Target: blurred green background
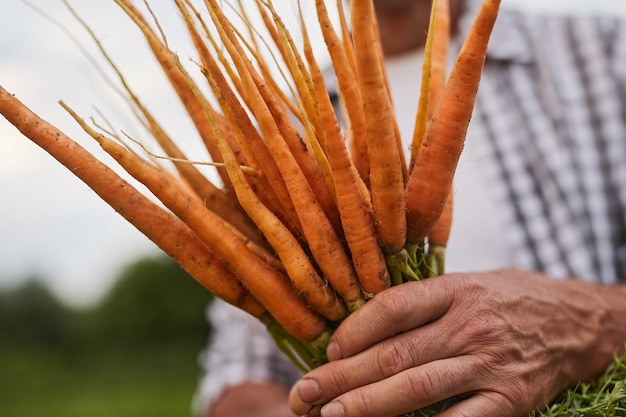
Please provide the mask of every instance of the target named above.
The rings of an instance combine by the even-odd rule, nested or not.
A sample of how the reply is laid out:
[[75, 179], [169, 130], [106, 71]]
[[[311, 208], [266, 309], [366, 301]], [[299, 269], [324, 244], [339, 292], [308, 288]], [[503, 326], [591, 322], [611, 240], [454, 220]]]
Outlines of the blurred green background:
[[139, 417], [180, 417], [191, 416], [192, 397], [199, 377], [198, 356], [206, 341], [210, 330], [204, 318], [204, 311], [212, 296], [192, 279], [170, 258], [158, 255], [136, 261], [125, 268], [108, 294], [96, 305], [86, 310], [71, 309], [61, 303], [34, 277], [21, 287], [0, 293], [0, 416], [7, 417]]

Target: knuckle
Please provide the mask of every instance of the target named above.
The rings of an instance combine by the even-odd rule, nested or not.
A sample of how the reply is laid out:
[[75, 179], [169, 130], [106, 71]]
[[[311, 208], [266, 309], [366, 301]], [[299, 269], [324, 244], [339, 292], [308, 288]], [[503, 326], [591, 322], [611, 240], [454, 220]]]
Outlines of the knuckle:
[[398, 291], [388, 290], [389, 291], [384, 291], [378, 294], [370, 301], [371, 307], [375, 309], [374, 312], [381, 317], [391, 317], [403, 314], [409, 310], [411, 306], [405, 295], [402, 291]]
[[415, 365], [414, 359], [411, 348], [398, 340], [393, 343], [384, 343], [375, 355], [375, 366], [380, 373], [385, 376], [390, 376], [412, 367]]
[[343, 372], [334, 371], [329, 373], [328, 378], [330, 383], [323, 386], [329, 387], [329, 392], [325, 394], [335, 396], [348, 391], [352, 388], [347, 378], [347, 375]]
[[428, 401], [436, 396], [442, 389], [444, 381], [441, 375], [433, 370], [432, 372], [416, 373], [410, 376], [407, 388], [409, 391], [409, 395], [422, 401]]

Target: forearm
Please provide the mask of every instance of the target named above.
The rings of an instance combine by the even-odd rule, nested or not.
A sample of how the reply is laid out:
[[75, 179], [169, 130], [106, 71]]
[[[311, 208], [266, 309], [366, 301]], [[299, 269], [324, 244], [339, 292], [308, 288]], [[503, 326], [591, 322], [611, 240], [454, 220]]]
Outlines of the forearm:
[[597, 332], [589, 345], [591, 350], [584, 356], [584, 371], [582, 375], [582, 380], [589, 380], [598, 377], [612, 361], [615, 355], [623, 355], [626, 342], [626, 284], [618, 284], [613, 286], [580, 282], [572, 282], [582, 294], [585, 305], [591, 306], [589, 313], [589, 320], [581, 324], [581, 336], [589, 330]]

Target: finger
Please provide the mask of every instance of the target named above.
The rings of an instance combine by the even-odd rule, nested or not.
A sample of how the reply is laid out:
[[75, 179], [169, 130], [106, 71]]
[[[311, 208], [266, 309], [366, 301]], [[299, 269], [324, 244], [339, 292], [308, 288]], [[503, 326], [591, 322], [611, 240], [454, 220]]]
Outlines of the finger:
[[376, 295], [363, 306], [348, 316], [334, 333], [328, 348], [328, 354], [329, 360], [335, 360], [353, 355], [393, 335], [421, 326], [442, 316], [450, 307], [454, 299], [454, 292], [453, 287], [445, 277], [440, 277], [436, 280], [429, 280], [407, 283], [400, 286], [390, 288]]
[[462, 338], [454, 336], [459, 334], [462, 323], [454, 321], [449, 325], [444, 324], [447, 319], [443, 318], [423, 327], [406, 332], [390, 338], [362, 352], [342, 360], [331, 362], [309, 372], [303, 379], [306, 383], [298, 383], [292, 393], [290, 400], [294, 409], [304, 409], [307, 404], [322, 404], [344, 393], [365, 385], [380, 381], [411, 368], [417, 367], [426, 363], [450, 357], [460, 356], [464, 351], [467, 343]]
[[[341, 407], [345, 416], [387, 417], [393, 415], [400, 415], [429, 406], [449, 398], [475, 390], [480, 383], [476, 381], [475, 362], [469, 355], [433, 362], [402, 372], [384, 380], [352, 390], [336, 398], [330, 403], [321, 408], [321, 417], [338, 416], [327, 411]], [[481, 413], [468, 415], [483, 416]]]

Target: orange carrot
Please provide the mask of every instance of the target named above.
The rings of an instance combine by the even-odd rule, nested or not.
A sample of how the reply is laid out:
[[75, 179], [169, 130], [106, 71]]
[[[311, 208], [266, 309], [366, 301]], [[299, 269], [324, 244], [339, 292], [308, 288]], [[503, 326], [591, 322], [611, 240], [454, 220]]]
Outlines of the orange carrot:
[[439, 247], [446, 248], [450, 235], [453, 216], [453, 203], [454, 197], [453, 190], [450, 190], [444, 206], [444, 209], [434, 225], [428, 236], [428, 243], [430, 247]]
[[281, 260], [289, 278], [296, 289], [309, 303], [314, 310], [332, 321], [339, 321], [347, 315], [347, 309], [332, 288], [320, 277], [296, 238], [280, 221], [276, 216], [261, 203], [247, 182], [232, 150], [220, 137], [220, 133], [216, 128], [214, 132], [217, 142], [241, 205], [263, 232]]
[[344, 0], [337, 0], [336, 3], [340, 25], [341, 39], [345, 53], [349, 63], [350, 63], [350, 67], [355, 75], [357, 74], [356, 59], [354, 55], [354, 49], [351, 36], [350, 31], [348, 27], [348, 20], [346, 17], [344, 7]]
[[[342, 98], [346, 107], [352, 148], [352, 157], [358, 171], [365, 182], [369, 184], [369, 159], [367, 153], [367, 129], [362, 97], [357, 78], [352, 66], [350, 56], [340, 39], [335, 32], [327, 11], [324, 0], [316, 0], [316, 5], [319, 23], [333, 66]], [[352, 51], [351, 47], [347, 50]]]
[[[256, 62], [257, 62], [265, 80], [269, 83], [272, 89], [279, 96], [282, 103], [288, 108], [291, 113], [298, 121], [302, 123], [300, 119], [300, 112], [297, 105], [294, 103], [295, 95], [288, 97], [277, 84], [273, 77], [271, 76], [271, 72], [267, 66], [263, 64], [263, 59], [260, 58], [260, 53], [255, 55]], [[272, 46], [277, 48], [284, 63], [287, 59], [286, 56], [285, 45], [280, 41], [280, 37], [276, 28], [266, 9], [263, 5], [261, 1], [255, 0], [256, 5], [267, 30], [273, 42]], [[280, 69], [279, 64], [275, 65]], [[271, 46], [266, 49], [271, 50]], [[286, 75], [282, 77], [286, 80]]]
[[409, 163], [411, 170], [419, 149], [423, 141], [428, 121], [432, 116], [432, 111], [439, 99], [442, 87], [445, 83], [448, 40], [443, 38], [449, 37], [449, 26], [446, 21], [446, 16], [442, 17], [442, 13], [448, 13], [446, 6], [448, 0], [433, 0], [427, 36], [424, 51], [424, 58], [422, 68], [421, 86], [411, 146], [411, 155]]
[[433, 276], [445, 274], [445, 256], [447, 243], [449, 239], [453, 217], [453, 189], [448, 195], [443, 211], [435, 223], [428, 236], [428, 244], [427, 261], [430, 272]]
[[[203, 107], [209, 105], [204, 99], [199, 100], [193, 93], [188, 81], [191, 79], [180, 64], [178, 58], [156, 34], [136, 7], [128, 0], [114, 0], [142, 32], [151, 50], [181, 101], [194, 124], [214, 162], [222, 162], [214, 140], [210, 135], [211, 130], [205, 117]], [[224, 168], [217, 168], [226, 189], [232, 192], [232, 186]]]
[[[291, 121], [290, 115], [285, 112], [283, 107], [276, 95], [254, 68], [247, 58], [242, 60], [246, 55], [238, 41], [232, 28], [232, 24], [227, 20], [214, 0], [210, 0], [211, 5], [209, 9], [219, 32], [229, 40], [223, 39], [221, 40], [231, 46], [229, 52], [235, 63], [235, 67], [239, 61], [238, 71], [245, 71], [245, 77], [250, 79], [253, 84], [245, 85], [240, 94], [248, 96], [248, 100], [256, 99], [256, 110], [260, 110], [264, 113], [270, 112], [261, 116], [254, 114], [259, 119], [270, 116], [274, 119], [271, 123], [278, 128], [277, 133], [287, 145], [313, 191], [319, 204], [333, 226], [336, 233], [341, 233], [340, 218], [326, 179], [324, 175], [325, 171], [318, 163], [325, 164], [317, 159], [318, 155], [312, 152], [313, 147], [309, 139], [312, 135], [302, 137]], [[253, 106], [249, 101], [248, 105], [254, 113]], [[239, 73], [240, 77], [244, 78], [244, 74]]]
[[[251, 109], [256, 116], [269, 148], [283, 176], [302, 226], [306, 241], [313, 256], [326, 278], [340, 295], [351, 311], [362, 304], [363, 300], [360, 287], [350, 261], [333, 227], [325, 213], [305, 174], [298, 164], [286, 142], [270, 108], [272, 99], [261, 94], [260, 86], [255, 82], [249, 62], [245, 60], [235, 44], [236, 40], [229, 31], [223, 16], [219, 15], [219, 10], [216, 0], [209, 0], [210, 4], [209, 11], [216, 24], [225, 44], [248, 92]], [[289, 128], [287, 121], [283, 120], [284, 127]]]
[[[172, 159], [177, 170], [195, 193], [205, 202], [206, 206], [229, 223], [234, 225], [253, 241], [259, 243], [263, 240], [258, 229], [256, 229], [247, 216], [236, 203], [234, 199], [230, 198], [203, 175], [199, 171], [193, 164], [186, 162], [187, 158], [133, 91], [123, 75], [92, 30], [75, 13], [76, 17], [95, 42], [102, 55], [114, 71], [135, 107], [143, 119], [141, 121], [168, 156]], [[225, 129], [223, 118], [219, 119]]]
[[429, 85], [430, 93], [429, 108], [428, 113], [431, 117], [441, 97], [447, 75], [449, 46], [451, 33], [450, 20], [449, 0], [436, 0], [435, 17], [433, 32], [433, 38], [432, 57], [430, 71], [431, 75]]
[[[422, 83], [422, 90], [413, 140], [411, 166], [412, 167], [425, 133], [427, 122], [433, 116], [434, 110], [439, 102], [447, 74], [448, 50], [450, 38], [450, 21], [449, 0], [434, 0], [431, 13], [430, 28], [427, 36], [425, 54]], [[453, 213], [453, 190], [451, 189], [441, 215], [434, 225], [428, 236], [428, 254], [431, 259], [430, 263], [434, 273], [438, 275], [445, 273], [445, 249], [450, 235]]]
[[204, 207], [196, 197], [187, 194], [179, 187], [158, 171], [138, 159], [125, 148], [91, 129], [74, 114], [74, 118], [79, 122], [85, 131], [98, 141], [101, 147], [110, 155], [131, 175], [143, 184], [168, 208], [195, 232], [198, 236], [211, 250], [241, 281], [250, 292], [289, 333], [302, 340], [312, 340], [320, 336], [325, 329], [325, 319], [311, 310], [303, 299], [296, 295], [289, 280], [257, 256], [246, 246], [246, 242], [228, 225]]
[[485, 0], [480, 9], [458, 55], [427, 131], [424, 142], [420, 148], [408, 182], [406, 191], [407, 205], [408, 242], [418, 244], [427, 236], [442, 211], [449, 193], [459, 157], [462, 150], [467, 130], [471, 117], [489, 40], [498, 12], [500, 0]]
[[352, 0], [352, 27], [357, 61], [359, 82], [362, 92], [367, 129], [367, 144], [370, 167], [369, 181], [375, 222], [380, 243], [389, 254], [397, 253], [405, 245], [406, 231], [405, 202], [403, 165], [396, 135], [395, 119], [381, 66], [382, 58], [379, 54], [379, 48], [373, 46], [378, 42], [372, 23], [374, 16], [374, 7], [372, 0]]
[[214, 255], [209, 249], [188, 226], [146, 197], [112, 170], [63, 133], [33, 113], [16, 98], [0, 86], [0, 113], [27, 137], [43, 149], [78, 177], [127, 220], [175, 260], [196, 280], [215, 295], [257, 317], [261, 316], [265, 310], [259, 302], [243, 287], [239, 281]]
[[[315, 105], [315, 95], [312, 81], [304, 63], [304, 61], [297, 48], [293, 39], [290, 35], [282, 20], [273, 6], [272, 2], [264, 2], [257, 0], [265, 5], [270, 11], [278, 37], [276, 43], [282, 45], [281, 51], [286, 64], [296, 87], [298, 97], [308, 122], [304, 127], [310, 127], [316, 137], [320, 137], [322, 135], [317, 112]], [[304, 25], [301, 25], [303, 31], [305, 31]]]
[[340, 213], [345, 237], [351, 254], [353, 264], [360, 283], [366, 293], [373, 295], [378, 293], [391, 285], [384, 255], [378, 243], [372, 216], [357, 183], [360, 179], [355, 176], [356, 172], [352, 164], [343, 140], [341, 129], [327, 91], [324, 77], [311, 52], [308, 51], [307, 57], [313, 78], [320, 120], [323, 127], [325, 147], [332, 170], [338, 208]]
[[[393, 101], [391, 95], [391, 90], [388, 79], [384, 62], [384, 52], [380, 36], [380, 30], [377, 17], [373, 12], [371, 25], [374, 33], [373, 39], [374, 43], [372, 47], [376, 49], [376, 53], [379, 58], [379, 66], [385, 88], [389, 101], [389, 105], [393, 110]], [[402, 172], [404, 183], [405, 185], [408, 178], [408, 169], [405, 162], [406, 160], [404, 152], [404, 148], [400, 132], [399, 126], [395, 117], [391, 117], [398, 154], [400, 161], [400, 168]]]
[[183, 16], [195, 46], [203, 65], [202, 71], [214, 92], [224, 112], [234, 123], [239, 129], [238, 138], [245, 139], [271, 189], [264, 188], [260, 194], [265, 197], [264, 203], [268, 204], [268, 200], [274, 201], [270, 205], [273, 212], [281, 218], [297, 236], [302, 237], [301, 227], [287, 189], [279, 170], [264, 141], [253, 124], [248, 113], [241, 103], [207, 47], [195, 27], [188, 10], [180, 0], [175, 1]]

